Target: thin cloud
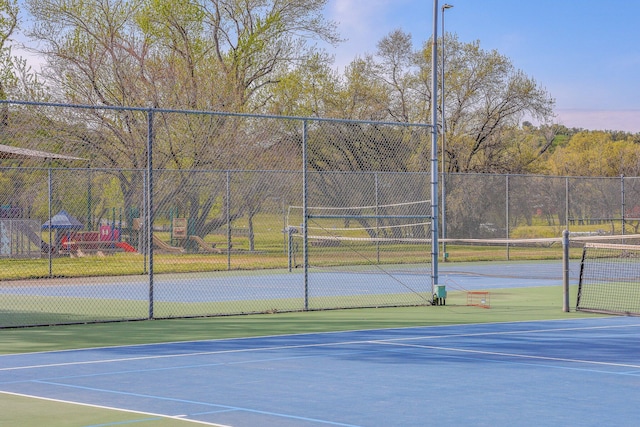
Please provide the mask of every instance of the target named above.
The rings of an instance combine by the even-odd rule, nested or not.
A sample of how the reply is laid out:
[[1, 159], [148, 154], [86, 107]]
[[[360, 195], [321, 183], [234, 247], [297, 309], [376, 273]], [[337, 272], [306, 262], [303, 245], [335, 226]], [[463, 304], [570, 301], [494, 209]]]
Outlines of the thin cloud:
[[640, 133], [640, 110], [592, 110], [568, 109], [558, 109], [556, 112], [558, 122], [570, 128], [581, 128], [591, 130], [616, 130], [636, 133]]

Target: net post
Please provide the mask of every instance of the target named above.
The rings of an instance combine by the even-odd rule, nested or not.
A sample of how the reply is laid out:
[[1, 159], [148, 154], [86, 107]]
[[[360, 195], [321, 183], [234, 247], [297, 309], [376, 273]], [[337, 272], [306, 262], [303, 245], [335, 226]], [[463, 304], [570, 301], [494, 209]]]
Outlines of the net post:
[[569, 301], [569, 230], [565, 229], [562, 236], [563, 260], [563, 312], [570, 312]]
[[153, 197], [154, 187], [153, 154], [154, 130], [153, 128], [154, 116], [153, 108], [149, 108], [147, 112], [147, 168], [146, 207], [146, 222], [145, 226], [147, 230], [148, 242], [147, 240], [148, 266], [148, 319], [154, 319], [155, 294], [154, 281], [154, 247], [153, 242], [154, 232], [153, 227], [155, 219]]
[[286, 233], [287, 237], [287, 244], [288, 264], [288, 271], [292, 273], [292, 267], [293, 245], [293, 227], [289, 226], [285, 226], [287, 227], [283, 230]]
[[303, 178], [303, 191], [302, 197], [303, 201], [302, 212], [303, 213], [302, 217], [303, 255], [303, 262], [304, 302], [304, 311], [308, 311], [309, 307], [309, 260], [308, 225], [309, 216], [308, 211], [308, 157], [307, 147], [308, 142], [307, 135], [308, 127], [308, 120], [303, 120], [302, 139], [302, 154], [303, 168], [302, 172]]

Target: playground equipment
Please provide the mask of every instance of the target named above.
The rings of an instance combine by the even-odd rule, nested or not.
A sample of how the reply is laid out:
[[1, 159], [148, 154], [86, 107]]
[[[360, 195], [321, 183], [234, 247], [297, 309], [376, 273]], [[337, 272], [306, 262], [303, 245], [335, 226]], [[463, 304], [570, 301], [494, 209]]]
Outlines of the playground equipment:
[[185, 249], [181, 247], [172, 246], [165, 242], [161, 240], [158, 236], [154, 235], [153, 238], [154, 245], [159, 248], [165, 251], [173, 253], [184, 253]]
[[214, 253], [221, 253], [223, 252], [219, 249], [211, 245], [206, 243], [201, 237], [193, 235], [192, 234], [189, 238], [189, 239], [197, 243], [204, 251]]
[[0, 256], [11, 258], [33, 258], [40, 257], [43, 252], [48, 252], [51, 248], [47, 243], [43, 241], [38, 233], [40, 230], [40, 222], [27, 219], [0, 219]]
[[136, 249], [129, 244], [118, 240], [119, 236], [118, 230], [113, 230], [110, 226], [102, 225], [99, 232], [71, 232], [66, 234], [62, 239], [60, 245], [62, 250], [77, 254], [96, 252], [109, 253], [122, 251], [129, 252], [137, 252]]
[[[214, 244], [207, 243], [204, 239], [197, 235], [189, 234], [189, 224], [187, 218], [172, 218], [170, 233], [170, 243], [163, 240], [155, 234], [153, 236], [153, 246], [163, 252], [179, 254], [196, 252], [200, 251], [210, 253], [221, 254], [222, 250], [216, 248]], [[140, 231], [142, 227], [142, 220], [139, 218], [132, 218], [132, 230]]]
[[134, 247], [129, 244], [125, 242], [117, 242], [116, 241], [115, 246], [120, 248], [124, 250], [126, 252], [137, 252], [137, 251]]
[[[45, 252], [51, 251], [52, 252], [58, 252], [63, 248], [62, 243], [64, 239], [68, 239], [68, 235], [70, 232], [84, 228], [83, 224], [64, 210], [61, 210], [42, 225], [41, 230], [50, 230], [55, 232], [55, 239], [52, 246], [45, 251], [44, 246], [45, 242], [42, 242], [43, 250]], [[42, 240], [39, 236], [38, 240]]]
[[[42, 253], [63, 253], [70, 250], [70, 242], [72, 242], [76, 251], [82, 246], [86, 246], [89, 251], [101, 240], [99, 235], [93, 235], [89, 232], [84, 233], [80, 231], [85, 226], [66, 211], [62, 210], [42, 225], [37, 221], [29, 219], [7, 218], [0, 219], [0, 256], [13, 258], [26, 257], [40, 257]], [[42, 230], [49, 230], [54, 233], [53, 244], [49, 244], [42, 239]], [[18, 208], [13, 208], [13, 211], [4, 210], [2, 216], [16, 216]], [[96, 251], [104, 248], [96, 247]], [[123, 251], [130, 248], [122, 248]]]
[[[109, 252], [122, 251], [135, 252], [134, 248], [127, 243], [119, 241], [119, 232], [108, 226], [101, 226], [100, 232], [81, 231], [85, 226], [67, 212], [63, 210], [42, 225], [38, 221], [29, 219], [10, 219], [0, 218], [0, 256], [12, 258], [29, 257], [40, 257], [42, 253], [56, 253], [60, 254], [71, 253], [79, 254], [85, 252]], [[49, 230], [56, 234], [52, 238], [54, 244], [50, 245], [42, 239], [42, 230]]]
[[6, 205], [0, 206], [0, 257], [18, 258], [25, 257], [31, 258], [40, 256], [42, 252], [48, 252], [50, 249], [49, 244], [42, 240], [40, 234], [40, 223], [34, 220], [24, 218], [24, 211], [20, 206]]
[[[135, 248], [126, 242], [121, 241], [120, 236], [120, 231], [114, 227], [105, 224], [101, 225], [99, 231], [81, 231], [85, 226], [66, 211], [62, 210], [42, 225], [42, 229], [46, 229], [54, 230], [56, 234], [53, 248], [53, 252], [81, 255], [85, 253], [110, 253], [122, 251], [129, 252], [136, 252]], [[42, 242], [43, 249], [46, 243]], [[37, 237], [31, 236], [32, 240]]]

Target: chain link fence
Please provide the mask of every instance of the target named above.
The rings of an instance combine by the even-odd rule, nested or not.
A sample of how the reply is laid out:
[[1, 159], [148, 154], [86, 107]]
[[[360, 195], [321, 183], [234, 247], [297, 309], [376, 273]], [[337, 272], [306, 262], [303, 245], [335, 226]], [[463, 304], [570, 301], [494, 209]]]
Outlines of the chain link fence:
[[[428, 304], [431, 300], [430, 126], [167, 110], [23, 103], [1, 101], [0, 144], [21, 150], [3, 149], [0, 180], [0, 327], [7, 327], [344, 308]], [[633, 178], [582, 178], [452, 174], [446, 176], [447, 237], [509, 238], [559, 236], [565, 227], [578, 233], [635, 233], [640, 223], [639, 183]]]
[[640, 217], [640, 180], [636, 177], [598, 178], [521, 175], [451, 174], [446, 176], [448, 193], [446, 197], [447, 217], [447, 236], [453, 238], [496, 238], [507, 239], [559, 237], [566, 228], [574, 234], [613, 235], [637, 234]]

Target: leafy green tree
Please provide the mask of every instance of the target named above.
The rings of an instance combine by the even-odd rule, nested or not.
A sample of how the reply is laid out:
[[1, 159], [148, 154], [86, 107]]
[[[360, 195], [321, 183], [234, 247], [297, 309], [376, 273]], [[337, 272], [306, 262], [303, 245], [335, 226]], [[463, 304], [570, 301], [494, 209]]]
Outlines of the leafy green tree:
[[638, 176], [640, 172], [640, 164], [638, 160], [640, 156], [640, 148], [631, 135], [626, 136], [625, 139], [614, 140], [612, 133], [603, 131], [582, 131], [572, 136], [566, 145], [557, 148], [548, 159], [549, 173], [559, 175], [612, 177], [625, 176]]
[[[552, 126], [544, 125], [539, 128], [524, 128], [519, 125], [524, 117], [531, 117], [546, 124], [552, 117], [553, 99], [534, 80], [515, 68], [509, 59], [495, 51], [482, 50], [479, 42], [461, 43], [455, 35], [447, 35], [445, 48], [447, 59], [445, 63], [446, 167], [449, 172], [514, 172], [539, 171], [541, 159], [553, 144], [556, 135]], [[306, 104], [301, 99], [306, 99], [307, 108], [300, 110], [319, 116], [367, 120], [379, 120], [409, 123], [429, 123], [431, 115], [431, 45], [427, 42], [422, 50], [413, 49], [410, 35], [400, 30], [395, 30], [380, 40], [375, 53], [355, 58], [342, 75], [331, 74], [327, 65], [306, 69], [297, 69], [291, 74], [299, 84], [279, 88], [281, 99], [287, 99], [286, 93], [295, 93], [296, 105]], [[411, 156], [413, 164], [404, 166], [415, 171], [416, 158]], [[363, 154], [351, 152], [344, 155], [353, 158]], [[419, 154], [429, 156], [428, 148], [423, 148]]]
[[[309, 42], [320, 39], [333, 43], [338, 41], [334, 24], [325, 20], [320, 13], [327, 0], [278, 0], [266, 1], [212, 0], [208, 1], [112, 0], [27, 0], [29, 10], [36, 20], [29, 34], [43, 46], [39, 53], [45, 58], [49, 72], [46, 76], [60, 101], [101, 106], [123, 106], [242, 112], [263, 112], [270, 100], [269, 87], [277, 84], [289, 69], [313, 56], [317, 49]], [[262, 141], [254, 137], [249, 124], [242, 128], [237, 121], [217, 116], [190, 114], [156, 114], [154, 122], [154, 167], [177, 170], [171, 188], [158, 195], [157, 204], [159, 210], [179, 201], [191, 212], [197, 212], [198, 222], [208, 217], [220, 194], [212, 191], [202, 198], [190, 170], [201, 168], [217, 169], [249, 167], [265, 148]], [[91, 157], [94, 166], [141, 168], [146, 164], [147, 117], [143, 112], [127, 110], [96, 110], [86, 110], [85, 127], [67, 128], [68, 144], [73, 144]], [[126, 203], [134, 203], [141, 193], [141, 181], [124, 174], [118, 174]], [[243, 213], [241, 205], [235, 214]]]
[[[324, 21], [320, 13], [327, 0], [295, 1], [291, 0], [259, 1], [217, 0], [213, 1], [101, 0], [86, 2], [79, 0], [27, 0], [28, 7], [35, 20], [30, 35], [43, 46], [40, 52], [47, 61], [47, 79], [55, 89], [61, 101], [92, 105], [196, 109], [214, 111], [256, 111], [263, 108], [269, 96], [264, 89], [277, 83], [287, 69], [312, 56], [316, 48], [306, 40], [320, 39], [334, 42], [338, 40], [333, 23]], [[107, 166], [141, 166], [144, 162], [146, 122], [132, 113], [123, 112], [110, 114], [94, 113], [94, 121], [105, 125], [111, 136], [105, 135], [106, 147], [92, 146], [96, 158]], [[174, 127], [165, 131], [177, 144], [165, 140], [167, 156], [154, 159], [158, 167], [182, 168], [195, 166], [192, 161], [184, 159], [177, 147], [202, 144], [203, 138], [194, 138], [193, 132], [188, 132], [181, 142], [174, 137], [201, 124], [181, 119], [177, 125], [165, 118], [160, 125]], [[207, 134], [207, 147], [213, 147], [210, 155], [201, 145], [198, 149], [186, 148], [188, 154], [197, 151], [202, 162], [212, 164], [218, 150], [211, 142], [211, 134]], [[123, 153], [119, 156], [108, 155], [107, 151]]]
[[399, 30], [395, 30], [378, 42], [375, 63], [371, 66], [372, 74], [372, 80], [384, 86], [387, 91], [387, 111], [392, 120], [400, 122], [412, 122], [417, 120], [416, 113], [421, 103], [422, 96], [416, 89], [418, 81], [416, 76], [417, 64], [417, 57], [412, 47], [411, 36]]
[[[548, 121], [552, 114], [553, 100], [548, 93], [522, 71], [515, 68], [508, 58], [494, 50], [489, 52], [482, 49], [479, 41], [462, 44], [455, 35], [448, 34], [446, 38], [445, 85], [445, 103], [447, 148], [446, 157], [449, 170], [460, 172], [472, 171], [483, 172], [509, 171], [504, 166], [513, 161], [514, 152], [510, 147], [513, 140], [508, 137], [519, 124], [523, 117], [529, 116], [544, 122]], [[526, 150], [525, 157], [542, 155], [547, 148], [540, 150]], [[430, 74], [431, 68], [425, 60], [422, 69], [422, 75]], [[430, 57], [430, 46], [424, 48], [425, 58]], [[521, 164], [532, 159], [526, 159], [515, 162]]]
[[342, 88], [339, 74], [331, 68], [332, 58], [325, 54], [320, 52], [310, 56], [302, 61], [296, 66], [281, 74], [277, 85], [272, 85], [268, 92], [267, 112], [271, 114], [305, 117], [338, 117], [342, 114], [337, 112]]
[[[24, 58], [14, 55], [14, 48], [16, 43], [13, 37], [20, 26], [19, 14], [20, 10], [17, 0], [0, 0], [0, 100], [14, 99], [21, 100], [42, 100], [46, 98], [43, 84]], [[7, 127], [9, 118], [9, 109], [7, 104], [0, 106], [0, 125]]]
[[[11, 48], [9, 44], [11, 37], [18, 26], [18, 10], [17, 0], [0, 0], [0, 99], [7, 100], [7, 87], [16, 84], [16, 77], [13, 68], [13, 61], [11, 53]], [[7, 118], [5, 112], [2, 112], [1, 123], [6, 123]]]

